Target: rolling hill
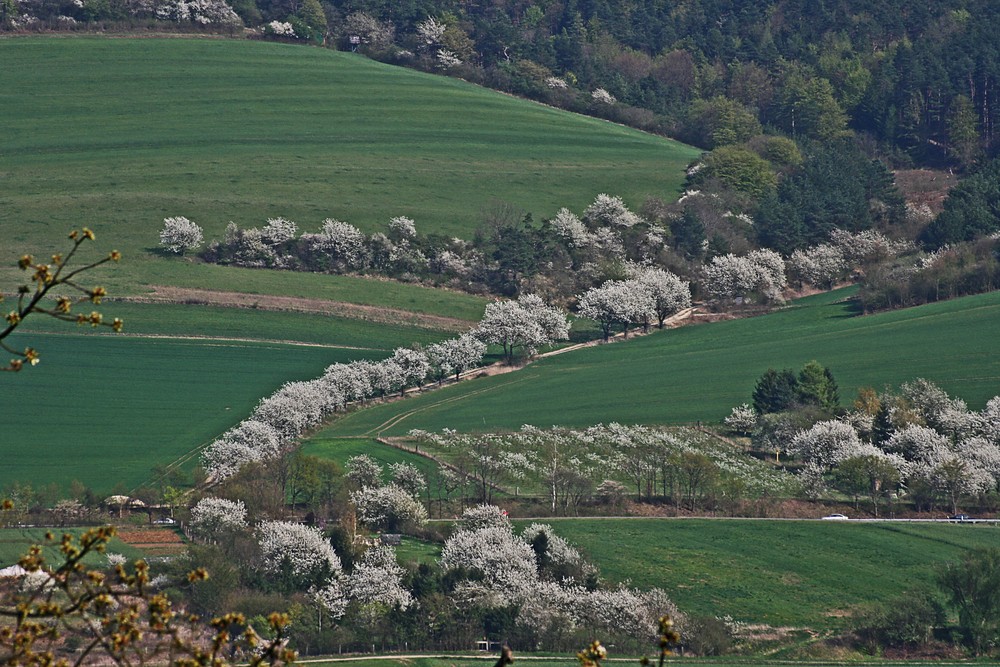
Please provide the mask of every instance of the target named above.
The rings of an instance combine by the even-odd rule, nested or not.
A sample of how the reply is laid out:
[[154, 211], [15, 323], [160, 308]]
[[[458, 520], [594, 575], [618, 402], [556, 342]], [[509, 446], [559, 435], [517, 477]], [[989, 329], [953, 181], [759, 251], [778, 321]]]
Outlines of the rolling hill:
[[860, 316], [848, 301], [849, 289], [803, 298], [786, 308], [764, 316], [683, 327], [620, 343], [598, 346], [540, 360], [517, 372], [479, 379], [410, 399], [354, 412], [332, 424], [322, 435], [402, 435], [411, 429], [477, 431], [516, 429], [522, 425], [582, 427], [607, 422], [658, 424], [722, 421], [732, 407], [750, 401], [756, 379], [769, 368], [798, 368], [813, 358], [831, 369], [839, 384], [843, 404], [851, 401], [859, 387], [893, 385], [918, 377], [928, 378], [978, 409], [1000, 391], [1000, 358], [996, 353], [996, 328], [1000, 319], [1000, 291], [870, 316]]
[[[14, 282], [11, 264], [22, 250], [46, 257], [70, 229], [85, 223], [124, 252], [126, 262], [105, 279], [114, 294], [144, 292], [149, 285], [178, 285], [243, 290], [245, 273], [220, 271], [161, 256], [156, 250], [163, 217], [185, 215], [205, 228], [207, 240], [219, 236], [230, 219], [242, 227], [263, 225], [268, 217], [285, 216], [307, 231], [318, 229], [324, 218], [337, 217], [370, 232], [384, 228], [391, 215], [410, 215], [422, 232], [470, 237], [484, 213], [503, 201], [541, 218], [565, 206], [581, 209], [601, 191], [619, 195], [636, 207], [649, 195], [675, 196], [696, 150], [659, 137], [500, 94], [464, 82], [385, 65], [354, 54], [283, 44], [220, 39], [30, 38], [0, 40], [1, 121], [6, 137], [0, 156], [4, 214], [0, 222], [0, 284]], [[311, 296], [332, 279], [320, 276], [301, 282], [297, 296]], [[268, 279], [256, 278], [257, 289], [266, 291]]]

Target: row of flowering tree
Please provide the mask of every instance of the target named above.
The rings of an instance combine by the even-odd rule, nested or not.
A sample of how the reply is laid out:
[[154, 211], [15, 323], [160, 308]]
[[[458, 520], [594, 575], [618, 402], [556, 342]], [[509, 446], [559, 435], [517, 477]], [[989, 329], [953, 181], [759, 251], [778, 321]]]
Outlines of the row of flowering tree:
[[691, 305], [690, 284], [668, 271], [655, 267], [630, 264], [626, 267], [629, 278], [625, 280], [610, 280], [589, 290], [578, 297], [578, 310], [581, 315], [600, 323], [605, 341], [609, 339], [613, 326], [620, 325], [626, 338], [630, 326], [641, 325], [646, 331], [654, 320], [662, 330], [666, 319]]
[[784, 416], [756, 415], [748, 405], [735, 408], [726, 423], [736, 430], [753, 434], [754, 440], [767, 441], [770, 447], [777, 445], [803, 462], [800, 478], [808, 495], [819, 496], [829, 484], [852, 496], [868, 498], [875, 516], [883, 503], [905, 494], [918, 509], [931, 510], [941, 504], [955, 514], [964, 499], [975, 500], [1000, 491], [1000, 396], [990, 400], [982, 411], [969, 410], [964, 401], [952, 397], [929, 381], [919, 379], [902, 384], [898, 394], [863, 390], [852, 408], [835, 418], [828, 417], [792, 430], [783, 426]]
[[[506, 265], [531, 263], [525, 253], [548, 257], [535, 268], [542, 273], [550, 272], [542, 282], [548, 291], [568, 299], [574, 286], [586, 288], [578, 297], [582, 313], [600, 322], [607, 333], [611, 326], [627, 327], [662, 321], [690, 300], [691, 285], [664, 268], [664, 263], [678, 264], [676, 256], [663, 253], [670, 230], [660, 229], [627, 208], [620, 198], [601, 194], [580, 217], [564, 207], [533, 233], [515, 228], [498, 231], [494, 249], [483, 248], [482, 243], [419, 236], [413, 219], [401, 216], [390, 219], [385, 231], [368, 236], [348, 222], [326, 219], [317, 233], [300, 233], [297, 224], [283, 218], [270, 218], [264, 227], [241, 229], [230, 222], [222, 241], [213, 241], [201, 255], [209, 261], [247, 266], [335, 272], [371, 272], [383, 275], [451, 280], [456, 287], [472, 288], [484, 281], [490, 283], [490, 275], [515, 271]], [[684, 272], [695, 284], [701, 296], [721, 306], [746, 303], [780, 303], [788, 282], [827, 289], [853, 275], [872, 273], [875, 267], [906, 254], [913, 255], [913, 266], [898, 267], [898, 271], [915, 273], [933, 266], [949, 249], [930, 255], [917, 254], [911, 243], [893, 240], [878, 232], [833, 230], [828, 242], [795, 251], [786, 258], [770, 249], [712, 255], [705, 264], [690, 264]], [[169, 252], [181, 253], [200, 247], [203, 241], [202, 229], [184, 217], [165, 218], [160, 245]], [[623, 279], [605, 280], [609, 264], [625, 267]], [[515, 283], [525, 283], [522, 275]]]
[[[599, 636], [620, 646], [641, 647], [655, 634], [658, 619], [667, 613], [683, 626], [686, 620], [662, 589], [644, 590], [605, 584], [596, 568], [549, 525], [534, 523], [515, 533], [505, 510], [485, 504], [468, 508], [450, 530], [437, 561], [406, 573], [390, 547], [360, 538], [334, 543], [320, 529], [286, 521], [252, 520], [241, 503], [206, 496], [192, 508], [190, 526], [199, 541], [211, 541], [236, 564], [243, 584], [280, 593], [293, 600], [292, 638], [353, 637], [349, 629], [363, 632], [366, 641], [374, 641], [377, 634], [392, 632], [429, 646], [463, 646], [471, 622], [475, 639], [488, 627], [518, 649], [565, 649]], [[392, 470], [392, 481], [380, 482], [381, 468], [365, 456], [351, 461], [348, 475], [359, 490], [352, 494], [360, 521], [376, 526], [361, 490], [396, 488], [404, 495], [410, 493], [402, 488], [413, 471]], [[450, 627], [457, 622], [455, 637], [439, 635], [435, 628]], [[170, 574], [158, 581], [158, 586], [173, 585]]]
[[797, 492], [797, 485], [788, 474], [776, 471], [724, 441], [690, 429], [666, 429], [644, 426], [627, 426], [613, 423], [580, 430], [526, 426], [514, 433], [462, 434], [448, 430], [439, 434], [416, 430], [409, 434], [425, 447], [437, 449], [446, 455], [464, 475], [475, 482], [479, 497], [488, 502], [497, 489], [515, 485], [543, 489], [553, 513], [576, 513], [583, 502], [596, 498], [608, 501], [619, 500], [629, 486], [639, 499], [657, 496], [673, 500], [676, 505], [697, 508], [710, 502], [736, 510], [744, 499], [780, 496]]
[[243, 502], [206, 496], [191, 508], [190, 530], [199, 540], [228, 544], [241, 535], [249, 534], [253, 561], [246, 564], [281, 591], [302, 593], [330, 620], [335, 621], [343, 617], [353, 602], [357, 613], [371, 604], [406, 610], [413, 602], [413, 596], [402, 585], [403, 568], [397, 563], [394, 551], [389, 547], [379, 545], [368, 548], [348, 573], [330, 542], [320, 529], [288, 521], [261, 520], [251, 527]]
[[659, 589], [643, 591], [622, 586], [601, 586], [596, 568], [585, 561], [577, 550], [557, 535], [549, 525], [531, 524], [519, 534], [515, 532], [505, 512], [492, 505], [479, 505], [465, 511], [454, 532], [445, 542], [439, 562], [443, 570], [458, 577], [452, 596], [462, 608], [513, 612], [513, 622], [509, 632], [523, 644], [559, 648], [566, 639], [600, 636], [615, 640], [618, 646], [638, 647], [655, 637], [659, 618], [668, 614], [682, 625], [685, 619], [666, 593]]
[[298, 438], [337, 412], [344, 411], [350, 406], [404, 392], [411, 387], [423, 387], [428, 380], [442, 382], [448, 376], [458, 376], [482, 363], [488, 344], [502, 345], [506, 360], [511, 361], [517, 349], [530, 356], [540, 347], [568, 337], [569, 323], [564, 313], [533, 295], [525, 295], [514, 301], [501, 301], [489, 304], [478, 327], [456, 338], [429, 345], [425, 349], [397, 348], [390, 357], [379, 361], [360, 360], [330, 365], [321, 377], [312, 380], [286, 383], [271, 396], [261, 399], [249, 417], [211, 443], [203, 452], [202, 463], [210, 478], [217, 481], [232, 476], [246, 463], [274, 459], [293, 448]]
[[[671, 230], [630, 210], [620, 198], [601, 193], [579, 216], [565, 207], [536, 228], [509, 210], [494, 211], [485, 222], [487, 233], [479, 234], [471, 241], [419, 234], [413, 218], [394, 216], [384, 230], [368, 235], [347, 222], [326, 218], [317, 232], [301, 232], [297, 224], [284, 218], [272, 218], [262, 227], [241, 228], [230, 222], [221, 240], [213, 240], [201, 254], [206, 261], [244, 266], [342, 273], [355, 272], [443, 282], [461, 289], [517, 294], [544, 290], [548, 297], [569, 300], [575, 295], [600, 286], [607, 294], [596, 292], [588, 298], [588, 307], [607, 311], [609, 307], [621, 310], [623, 298], [635, 301], [617, 316], [616, 324], [661, 320], [676, 310], [678, 299], [690, 298], [690, 285], [663, 267], [687, 265], [670, 246]], [[707, 264], [689, 263], [685, 272], [701, 286], [704, 294], [721, 302], [748, 299], [776, 301], [785, 285], [784, 264], [777, 252], [759, 251], [742, 256], [720, 255]], [[165, 218], [160, 247], [169, 252], [182, 253], [201, 247], [204, 232], [186, 217]], [[607, 283], [614, 267], [626, 267], [625, 281], [644, 284], [657, 304], [649, 310], [634, 288]]]

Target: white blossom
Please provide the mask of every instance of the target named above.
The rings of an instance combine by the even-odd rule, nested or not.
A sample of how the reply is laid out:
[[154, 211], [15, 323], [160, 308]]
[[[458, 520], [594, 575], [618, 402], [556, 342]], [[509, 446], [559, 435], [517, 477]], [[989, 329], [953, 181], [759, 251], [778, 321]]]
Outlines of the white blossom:
[[584, 212], [583, 219], [590, 225], [594, 227], [604, 227], [608, 226], [628, 228], [643, 222], [642, 218], [630, 210], [624, 203], [621, 197], [600, 193]]
[[285, 438], [294, 439], [310, 428], [317, 426], [328, 413], [333, 412], [342, 398], [331, 395], [331, 388], [320, 380], [313, 380], [304, 382], [288, 382], [269, 397], [262, 399], [253, 411], [252, 418], [271, 425]]
[[612, 258], [622, 258], [626, 255], [621, 234], [617, 229], [609, 227], [598, 227], [590, 237], [591, 245], [603, 255]]
[[828, 468], [846, 459], [857, 455], [863, 444], [858, 435], [850, 425], [835, 420], [818, 422], [808, 429], [798, 433], [789, 444], [789, 452], [802, 458], [805, 462], [814, 464], [823, 468]]
[[458, 530], [467, 531], [475, 531], [487, 528], [501, 528], [510, 530], [511, 526], [510, 520], [506, 512], [497, 506], [490, 504], [481, 504], [465, 509], [458, 525]]
[[402, 374], [404, 386], [421, 386], [430, 372], [430, 363], [426, 355], [422, 351], [406, 348], [397, 348], [394, 352], [391, 358], [400, 369]]
[[485, 343], [501, 345], [507, 358], [512, 358], [516, 348], [523, 348], [526, 354], [533, 355], [539, 347], [568, 337], [569, 323], [565, 316], [556, 309], [546, 305], [535, 295], [523, 295], [516, 301], [499, 301], [488, 304], [476, 331], [477, 337]]
[[437, 50], [436, 57], [438, 67], [445, 69], [455, 67], [462, 64], [463, 61], [454, 52], [447, 49], [442, 48]]
[[315, 602], [329, 613], [333, 618], [338, 619], [342, 617], [346, 612], [349, 602], [349, 600], [340, 577], [334, 577], [329, 580], [319, 587], [310, 587], [309, 594]]
[[401, 390], [405, 385], [405, 378], [404, 371], [394, 359], [390, 358], [372, 364], [367, 367], [373, 390], [380, 396], [384, 397], [389, 394]]
[[211, 480], [221, 480], [235, 475], [245, 464], [266, 460], [261, 452], [247, 444], [223, 439], [217, 439], [210, 444], [202, 454], [202, 465]]
[[550, 76], [545, 79], [545, 84], [548, 88], [552, 89], [556, 89], [560, 90], [568, 88], [568, 83], [562, 78], [554, 76]]
[[170, 20], [180, 22], [191, 22], [204, 25], [215, 24], [242, 25], [241, 19], [224, 0], [158, 0], [154, 12], [157, 18], [164, 20]]
[[402, 580], [404, 570], [398, 563], [394, 552], [389, 546], [377, 545], [368, 549], [354, 568], [347, 582], [348, 593], [351, 598], [365, 605], [379, 605], [389, 608], [407, 609], [415, 603], [410, 592], [403, 587]]
[[440, 561], [443, 569], [447, 571], [461, 567], [475, 572], [480, 575], [487, 588], [495, 591], [502, 590], [513, 596], [531, 587], [537, 580], [537, 568], [535, 555], [530, 546], [513, 535], [509, 527], [487, 527], [476, 530], [462, 530], [454, 534], [445, 542]]
[[347, 364], [337, 363], [327, 367], [321, 379], [329, 388], [329, 392], [336, 393], [343, 398], [343, 404], [338, 407], [345, 408], [348, 401], [362, 401], [371, 397], [373, 393], [370, 376], [365, 363], [353, 362]]
[[845, 275], [848, 267], [842, 251], [839, 247], [831, 244], [823, 244], [804, 250], [795, 250], [789, 259], [789, 270], [803, 282], [820, 287], [829, 288]]
[[124, 566], [128, 561], [127, 557], [120, 553], [108, 552], [106, 556], [108, 563], [111, 567], [115, 567], [120, 565]]
[[620, 325], [627, 334], [629, 326], [636, 324], [648, 325], [651, 320], [657, 317], [656, 308], [656, 301], [649, 285], [638, 280], [628, 280], [624, 281], [610, 280], [597, 287], [592, 288], [579, 297], [578, 308], [581, 315], [599, 322], [603, 329], [605, 341], [609, 339], [612, 326]]
[[287, 22], [282, 22], [274, 20], [266, 25], [266, 31], [278, 36], [294, 38], [296, 37], [293, 26]]
[[425, 45], [429, 46], [439, 43], [447, 28], [445, 23], [437, 21], [434, 17], [429, 17], [425, 21], [419, 22], [416, 26], [417, 34]]
[[658, 324], [662, 328], [666, 318], [682, 310], [691, 307], [691, 296], [690, 283], [682, 280], [673, 273], [657, 267], [638, 267], [631, 265], [629, 275], [647, 288], [653, 300], [654, 310]]
[[393, 482], [380, 487], [365, 487], [351, 494], [351, 500], [354, 504], [358, 518], [363, 523], [375, 529], [394, 530], [403, 525], [408, 524], [423, 525], [427, 520], [427, 513], [425, 507], [405, 490]]
[[247, 511], [243, 500], [231, 501], [226, 499], [213, 497], [205, 497], [191, 508], [190, 528], [197, 534], [207, 539], [216, 540], [231, 532], [247, 528]]
[[343, 269], [364, 269], [368, 261], [367, 237], [358, 229], [351, 224], [330, 218], [324, 220], [318, 234], [303, 235], [303, 238], [313, 252], [329, 256], [334, 265]]
[[362, 454], [347, 458], [346, 465], [347, 472], [346, 476], [360, 488], [381, 486], [381, 479], [383, 471], [382, 466], [372, 458], [366, 454]]
[[268, 219], [266, 224], [261, 230], [261, 240], [268, 245], [278, 245], [294, 239], [298, 230], [296, 223], [281, 217]]
[[199, 226], [185, 217], [184, 216], [164, 218], [164, 227], [160, 234], [160, 243], [163, 248], [173, 253], [182, 254], [187, 251], [195, 249], [203, 243], [203, 231]]
[[423, 492], [426, 490], [427, 484], [425, 477], [416, 467], [411, 464], [403, 462], [396, 462], [389, 465], [390, 472], [393, 482], [409, 494], [415, 499], [419, 500]]
[[346, 17], [342, 31], [345, 35], [358, 37], [360, 42], [376, 50], [386, 49], [393, 41], [395, 29], [392, 23], [387, 21], [381, 21], [364, 12], [354, 12]]
[[615, 97], [604, 88], [597, 88], [591, 92], [591, 98], [596, 102], [608, 105], [614, 105], [617, 101]]
[[580, 248], [585, 247], [591, 244], [592, 238], [583, 222], [574, 214], [566, 208], [561, 208], [553, 218], [549, 220], [549, 224], [555, 234], [563, 238], [569, 247], [574, 248]]
[[411, 218], [404, 216], [399, 216], [389, 219], [388, 228], [391, 236], [398, 239], [404, 239], [410, 241], [415, 240], [417, 233], [415, 223]]
[[260, 567], [267, 573], [273, 574], [279, 572], [287, 565], [294, 576], [305, 579], [320, 578], [324, 581], [339, 577], [342, 572], [341, 561], [330, 544], [319, 529], [292, 522], [280, 521], [265, 521], [258, 525], [256, 531], [261, 552]]
[[521, 537], [529, 546], [542, 533], [546, 538], [546, 556], [550, 562], [560, 565], [578, 565], [583, 561], [579, 552], [560, 536], [556, 535], [551, 525], [546, 524], [532, 523], [522, 533]]
[[910, 382], [906, 382], [901, 385], [900, 392], [908, 401], [929, 426], [941, 430], [946, 421], [954, 422], [957, 418], [955, 413], [964, 413], [968, 411], [965, 402], [958, 398], [953, 399], [943, 390], [931, 382], [922, 378], [918, 378]]
[[211, 443], [202, 454], [203, 467], [213, 479], [220, 480], [236, 474], [242, 466], [248, 463], [273, 459], [279, 454], [287, 440], [274, 426], [251, 418], [242, 422]]
[[729, 299], [746, 298], [757, 295], [768, 301], [776, 301], [781, 299], [781, 292], [786, 284], [783, 259], [771, 250], [762, 250], [749, 253], [744, 258], [730, 254], [714, 257], [709, 265], [704, 268], [704, 288], [712, 296], [719, 299]]
[[912, 244], [906, 241], [894, 241], [874, 230], [865, 230], [857, 233], [836, 229], [830, 233], [831, 242], [840, 249], [846, 261], [853, 265], [868, 264], [900, 255], [913, 249]]
[[443, 249], [436, 252], [430, 260], [430, 267], [436, 272], [441, 274], [457, 276], [467, 276], [470, 270], [467, 262], [461, 256], [449, 249]]
[[459, 337], [428, 346], [426, 353], [432, 369], [437, 369], [439, 379], [454, 372], [457, 380], [461, 373], [477, 366], [481, 363], [487, 349], [487, 345], [470, 332]]
[[724, 419], [724, 423], [726, 427], [736, 432], [746, 434], [750, 433], [755, 428], [757, 421], [757, 413], [749, 404], [745, 403], [733, 408], [731, 414]]
[[883, 448], [888, 452], [898, 454], [909, 461], [935, 461], [944, 457], [949, 448], [949, 444], [946, 437], [927, 427], [914, 424], [909, 424], [893, 432], [889, 439], [884, 443]]
[[540, 297], [534, 294], [523, 294], [518, 298], [517, 302], [540, 326], [546, 339], [551, 342], [569, 339], [570, 323], [565, 313], [556, 307], [547, 305]]

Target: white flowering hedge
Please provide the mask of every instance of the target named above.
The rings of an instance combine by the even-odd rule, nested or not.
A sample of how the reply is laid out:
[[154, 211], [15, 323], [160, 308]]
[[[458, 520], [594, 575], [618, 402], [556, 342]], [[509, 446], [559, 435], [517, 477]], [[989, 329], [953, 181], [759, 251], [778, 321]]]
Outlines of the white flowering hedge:
[[[937, 502], [946, 503], [954, 512], [962, 498], [976, 498], [1000, 488], [1000, 396], [992, 398], [981, 412], [971, 411], [963, 401], [952, 397], [929, 381], [919, 379], [901, 384], [899, 396], [886, 395], [879, 397], [885, 408], [883, 432], [877, 439], [874, 434], [877, 415], [858, 409], [849, 411], [837, 419], [820, 421], [791, 434], [780, 443], [804, 464], [799, 476], [803, 487], [811, 496], [824, 492], [827, 483], [847, 465], [871, 475], [872, 485], [867, 492], [877, 513], [879, 499], [907, 489], [921, 498], [920, 503], [927, 506]], [[740, 431], [753, 430], [756, 421], [748, 405], [734, 409], [725, 423]]]
[[683, 624], [684, 616], [662, 590], [641, 591], [624, 587], [590, 590], [574, 577], [553, 578], [539, 567], [539, 558], [530, 544], [542, 533], [547, 537], [547, 563], [584, 566], [578, 570], [584, 575], [597, 572], [585, 564], [577, 551], [554, 533], [550, 525], [533, 524], [519, 536], [515, 534], [502, 511], [493, 506], [483, 505], [466, 510], [454, 533], [445, 543], [439, 563], [445, 571], [459, 570], [471, 573], [471, 577], [458, 583], [454, 594], [459, 604], [489, 608], [494, 607], [517, 608], [516, 623], [522, 628], [536, 633], [538, 640], [545, 636], [562, 636], [579, 630], [646, 642], [655, 636], [658, 618], [667, 613], [678, 623]]
[[212, 442], [202, 454], [202, 464], [212, 479], [221, 480], [232, 476], [248, 463], [272, 460], [292, 448], [299, 437], [339, 410], [345, 410], [349, 404], [368, 401], [401, 391], [410, 386], [422, 386], [428, 377], [442, 379], [445, 375], [458, 374], [479, 364], [487, 350], [485, 344], [469, 333], [456, 339], [438, 344], [434, 355], [413, 349], [398, 348], [390, 358], [377, 362], [364, 360], [329, 366], [321, 377], [310, 381], [287, 383], [270, 396], [260, 400], [250, 417]]
[[633, 493], [642, 494], [647, 487], [657, 490], [677, 482], [673, 477], [678, 463], [686, 457], [705, 457], [721, 480], [738, 481], [749, 497], [792, 494], [799, 488], [794, 477], [746, 454], [742, 449], [694, 429], [620, 425], [613, 423], [581, 430], [560, 428], [546, 429], [526, 425], [516, 433], [462, 434], [447, 430], [439, 434], [415, 430], [409, 435], [427, 446], [444, 448], [468, 459], [466, 468], [486, 498], [490, 486], [501, 483], [536, 484], [547, 490], [552, 511], [569, 511], [588, 496], [589, 481], [614, 478], [627, 484]]

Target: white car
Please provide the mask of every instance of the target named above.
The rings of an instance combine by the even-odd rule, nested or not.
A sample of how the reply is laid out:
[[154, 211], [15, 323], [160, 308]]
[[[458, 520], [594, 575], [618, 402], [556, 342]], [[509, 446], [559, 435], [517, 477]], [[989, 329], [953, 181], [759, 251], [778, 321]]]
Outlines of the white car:
[[824, 520], [842, 521], [849, 520], [849, 517], [843, 514], [835, 513], [822, 517], [823, 521]]
[[158, 519], [152, 522], [155, 525], [173, 525], [176, 523], [175, 519], [167, 517], [167, 518]]

